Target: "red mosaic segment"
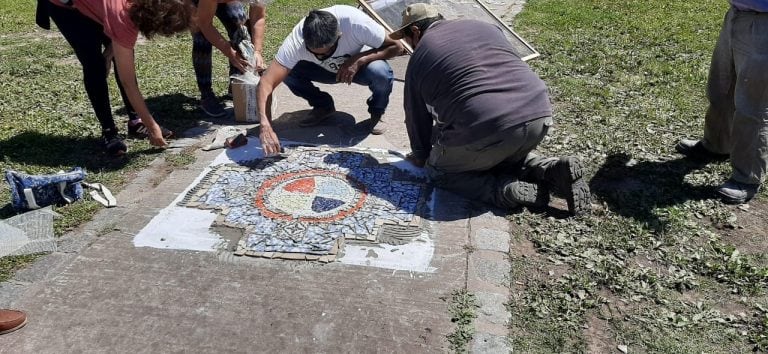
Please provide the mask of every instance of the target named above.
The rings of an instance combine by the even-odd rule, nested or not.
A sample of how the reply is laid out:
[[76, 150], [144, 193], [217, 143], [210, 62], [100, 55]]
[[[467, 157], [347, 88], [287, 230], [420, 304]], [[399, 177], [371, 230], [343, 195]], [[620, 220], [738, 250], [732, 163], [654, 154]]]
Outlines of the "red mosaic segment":
[[289, 192], [300, 193], [313, 193], [315, 186], [315, 180], [312, 178], [305, 178], [292, 182], [285, 186], [283, 189]]
[[[355, 213], [362, 207], [366, 200], [367, 196], [365, 186], [348, 175], [328, 170], [315, 169], [283, 174], [264, 181], [258, 190], [255, 197], [255, 205], [260, 211], [263, 216], [271, 219], [286, 220], [297, 220], [301, 222], [316, 223], [324, 223], [339, 220]], [[265, 203], [264, 198], [278, 185], [289, 180], [304, 177], [283, 187], [284, 190], [291, 192], [303, 192], [308, 193], [313, 191], [315, 187], [314, 176], [323, 176], [334, 177], [342, 180], [346, 180], [349, 185], [358, 192], [359, 197], [355, 204], [350, 208], [338, 212], [337, 214], [325, 217], [296, 217], [292, 215], [271, 210]], [[308, 190], [304, 189], [311, 183], [312, 188]], [[289, 190], [288, 187], [295, 188], [295, 190]], [[307, 179], [311, 182], [305, 182]]]

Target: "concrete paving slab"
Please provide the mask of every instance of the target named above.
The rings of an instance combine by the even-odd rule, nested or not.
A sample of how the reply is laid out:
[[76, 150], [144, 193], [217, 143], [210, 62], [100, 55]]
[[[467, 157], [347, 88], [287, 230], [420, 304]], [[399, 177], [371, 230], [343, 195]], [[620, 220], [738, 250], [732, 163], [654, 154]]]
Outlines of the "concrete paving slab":
[[[160, 160], [138, 175], [118, 196], [120, 207], [102, 210], [93, 221], [61, 238], [60, 249], [68, 250], [46, 257], [40, 266], [19, 273], [18, 279], [1, 285], [0, 307], [13, 307], [27, 310], [30, 323], [19, 331], [0, 337], [0, 353], [120, 352], [446, 352], [449, 347], [445, 337], [455, 330], [448, 309], [451, 293], [475, 282], [497, 282], [484, 289], [499, 290], [508, 282], [508, 265], [500, 251], [491, 256], [469, 251], [471, 204], [451, 194], [437, 190], [429, 222], [435, 236], [434, 273], [395, 271], [373, 267], [237, 257], [227, 254], [133, 247], [133, 237], [161, 210], [175, 199], [221, 151], [197, 152], [194, 164], [172, 171]], [[341, 146], [353, 142], [361, 146], [403, 150], [408, 148], [402, 113], [402, 82], [397, 81], [385, 119], [389, 133], [378, 137], [367, 136], [351, 139], [343, 128], [367, 118], [364, 88], [333, 85], [326, 87], [335, 99], [338, 111], [345, 112], [330, 125], [309, 130], [293, 126], [307, 104], [280, 87], [275, 125], [280, 138]], [[504, 336], [503, 328], [478, 326], [479, 343], [488, 343], [487, 333]], [[478, 225], [498, 232], [508, 232], [508, 224], [496, 219]], [[504, 296], [498, 291], [484, 298], [491, 311], [500, 311], [498, 304]], [[400, 57], [392, 62], [398, 78], [402, 78], [406, 60]], [[208, 136], [199, 139], [200, 144], [207, 143]]]
[[472, 353], [497, 354], [507, 354], [512, 352], [511, 347], [508, 343], [507, 336], [500, 336], [483, 333], [475, 335], [472, 344]]
[[471, 237], [473, 246], [478, 249], [482, 250], [502, 252], [503, 253], [508, 253], [510, 249], [510, 235], [508, 232], [485, 228], [481, 228], [479, 229], [473, 229]]

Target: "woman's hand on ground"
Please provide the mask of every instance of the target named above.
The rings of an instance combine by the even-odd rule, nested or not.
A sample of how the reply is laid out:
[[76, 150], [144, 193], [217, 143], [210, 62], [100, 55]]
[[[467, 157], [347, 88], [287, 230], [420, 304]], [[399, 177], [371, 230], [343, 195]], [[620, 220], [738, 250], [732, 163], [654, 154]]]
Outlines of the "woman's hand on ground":
[[149, 137], [149, 141], [151, 145], [159, 147], [166, 147], [167, 143], [163, 136], [161, 127], [157, 123], [153, 123], [148, 129]]

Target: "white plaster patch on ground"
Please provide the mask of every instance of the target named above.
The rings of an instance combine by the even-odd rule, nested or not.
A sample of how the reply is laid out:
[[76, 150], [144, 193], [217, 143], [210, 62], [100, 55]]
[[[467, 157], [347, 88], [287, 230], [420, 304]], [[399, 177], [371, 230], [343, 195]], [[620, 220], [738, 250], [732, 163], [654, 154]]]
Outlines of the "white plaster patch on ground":
[[[197, 185], [212, 168], [206, 167], [187, 188], [174, 199], [170, 205], [160, 211], [134, 238], [134, 246], [169, 249], [203, 251], [215, 251], [224, 241], [221, 237], [210, 230], [210, 226], [217, 216], [216, 211], [180, 207], [176, 206], [193, 186]], [[210, 165], [221, 164], [215, 161]], [[223, 153], [218, 156], [217, 160], [222, 157]]]
[[[228, 149], [219, 154], [177, 198], [167, 207], [161, 210], [134, 238], [134, 246], [167, 249], [203, 251], [218, 251], [224, 244], [225, 240], [210, 229], [218, 213], [213, 210], [205, 210], [176, 206], [193, 187], [197, 185], [213, 166], [229, 163], [247, 161], [262, 158], [263, 152], [258, 138], [249, 137], [248, 145], [235, 149]], [[397, 246], [385, 244], [357, 245], [345, 244], [344, 255], [337, 260], [344, 264], [366, 266], [388, 269], [418, 272], [434, 272], [435, 268], [430, 266], [435, 247], [434, 240], [425, 232], [411, 243]], [[424, 176], [423, 169], [412, 166], [409, 162], [401, 158], [390, 158], [389, 161], [393, 166], [418, 176]], [[283, 145], [294, 144], [294, 142], [281, 141]], [[370, 151], [375, 149], [358, 149], [362, 151]], [[435, 198], [430, 198], [432, 204]]]
[[245, 161], [264, 157], [259, 140], [250, 136], [248, 144], [237, 149], [226, 149], [215, 158], [196, 178], [169, 206], [163, 209], [134, 237], [134, 247], [145, 247], [169, 249], [203, 251], [216, 251], [225, 242], [219, 235], [211, 231], [210, 227], [218, 214], [216, 211], [182, 207], [176, 206], [193, 187], [200, 183], [203, 177], [211, 171], [211, 166], [214, 166], [237, 161]]
[[396, 270], [401, 270], [430, 273], [434, 272], [436, 268], [429, 266], [433, 257], [435, 248], [434, 240], [429, 237], [427, 233], [422, 233], [422, 235], [409, 244], [401, 245], [376, 244], [370, 245], [345, 244], [344, 248], [344, 256], [339, 258], [338, 261], [344, 264], [367, 266]]
[[[234, 149], [227, 149], [219, 155], [216, 158], [210, 165], [213, 166], [228, 163], [245, 161], [262, 158], [264, 156], [259, 139], [248, 136], [248, 143], [244, 146]], [[288, 142], [282, 141], [281, 144], [288, 144], [293, 142]]]
[[139, 247], [145, 247], [169, 249], [201, 251], [216, 251], [225, 241], [218, 235], [210, 231], [210, 227], [218, 214], [214, 211], [180, 207], [172, 205], [164, 209], [147, 224], [134, 238], [134, 246]]

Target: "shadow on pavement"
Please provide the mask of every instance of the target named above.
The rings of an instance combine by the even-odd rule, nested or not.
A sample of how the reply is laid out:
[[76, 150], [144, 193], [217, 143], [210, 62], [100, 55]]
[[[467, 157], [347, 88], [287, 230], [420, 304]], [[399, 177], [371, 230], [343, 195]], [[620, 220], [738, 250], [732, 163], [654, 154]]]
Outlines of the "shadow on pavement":
[[112, 171], [121, 169], [133, 158], [137, 156], [158, 153], [163, 150], [152, 148], [144, 150], [129, 149], [128, 153], [121, 157], [113, 157], [105, 153], [98, 138], [94, 137], [77, 137], [43, 134], [33, 131], [28, 131], [0, 141], [0, 160], [26, 165], [35, 165], [51, 167], [50, 171], [20, 171], [25, 173], [38, 174], [54, 173], [59, 169], [78, 166], [90, 171]]
[[300, 127], [299, 122], [306, 118], [310, 110], [299, 110], [301, 111], [287, 112], [274, 119], [272, 123], [273, 128], [279, 137], [284, 140], [294, 141], [317, 145], [348, 146], [352, 146], [356, 145], [366, 138], [369, 132], [361, 130], [355, 120], [354, 116], [348, 113], [340, 111], [335, 112], [326, 120], [319, 125], [308, 127]]
[[[466, 219], [490, 212], [494, 215], [504, 217], [510, 213], [519, 213], [524, 211], [523, 207], [518, 208], [508, 211], [491, 206], [478, 201], [468, 199], [443, 189], [430, 186], [426, 176], [415, 177], [411, 174], [402, 170], [402, 164], [410, 164], [401, 153], [394, 151], [388, 152], [404, 160], [393, 163], [381, 163], [366, 154], [365, 163], [361, 165], [367, 168], [386, 168], [390, 165], [393, 172], [392, 180], [401, 181], [412, 181], [416, 183], [423, 183], [422, 193], [426, 193], [425, 204], [417, 207], [414, 215], [433, 221], [452, 221]], [[400, 196], [387, 193], [389, 189], [381, 190], [370, 188], [366, 192], [396, 206], [401, 205]], [[566, 218], [570, 216], [567, 211], [551, 207], [540, 209], [528, 209], [535, 213], [543, 213], [556, 218]], [[337, 154], [332, 153], [325, 157], [326, 163], [335, 163]], [[338, 166], [348, 168], [354, 168], [354, 166], [345, 165], [343, 161]], [[406, 212], [412, 212], [412, 210], [406, 210], [400, 209]]]
[[606, 161], [599, 169], [590, 183], [590, 187], [593, 194], [606, 202], [611, 210], [623, 216], [632, 218], [647, 225], [656, 231], [665, 230], [666, 222], [653, 213], [655, 209], [677, 205], [689, 200], [701, 200], [713, 198], [713, 187], [707, 186], [694, 186], [684, 181], [684, 177], [692, 171], [704, 166], [682, 158], [668, 161], [644, 161], [633, 164], [630, 155], [623, 153], [619, 153], [607, 157]]
[[[225, 108], [226, 114], [220, 117], [210, 117], [198, 108], [199, 98], [187, 96], [179, 93], [166, 94], [147, 98], [146, 103], [149, 109], [153, 114], [156, 121], [163, 127], [173, 130], [179, 136], [179, 132], [185, 132], [192, 128], [199, 126], [201, 121], [216, 125], [233, 125], [246, 124], [235, 121], [232, 107]], [[116, 112], [121, 115], [127, 115], [126, 107], [121, 107]], [[208, 130], [201, 130], [201, 134], [195, 134], [185, 137], [198, 137]], [[121, 131], [125, 127], [120, 127]]]

